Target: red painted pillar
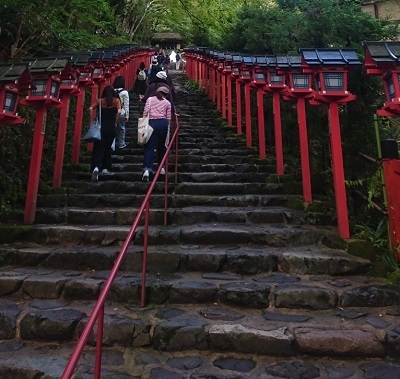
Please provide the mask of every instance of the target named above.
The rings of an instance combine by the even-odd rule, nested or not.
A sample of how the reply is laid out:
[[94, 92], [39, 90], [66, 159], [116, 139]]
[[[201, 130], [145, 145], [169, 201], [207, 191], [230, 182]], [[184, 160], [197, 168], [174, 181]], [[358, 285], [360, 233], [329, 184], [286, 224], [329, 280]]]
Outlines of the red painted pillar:
[[297, 101], [297, 110], [298, 118], [299, 134], [300, 148], [301, 162], [302, 176], [303, 192], [304, 202], [312, 202], [311, 176], [310, 173], [309, 152], [307, 127], [306, 118], [305, 99], [300, 97]]
[[397, 262], [400, 262], [400, 253], [398, 249], [400, 245], [400, 182], [399, 178], [400, 172], [400, 160], [396, 159], [382, 159], [385, 184], [385, 189], [387, 201], [387, 207], [389, 227], [390, 242], [392, 251]]
[[77, 96], [77, 100], [76, 111], [74, 131], [72, 151], [72, 160], [71, 158], [72, 163], [79, 163], [80, 147], [81, 141], [82, 125], [82, 121], [84, 108], [85, 92], [85, 88], [80, 88], [80, 92]]
[[236, 112], [237, 130], [237, 134], [242, 134], [242, 113], [241, 94], [241, 85], [239, 81], [240, 80], [236, 80]]
[[210, 70], [210, 98], [215, 104], [215, 71], [213, 67]]
[[44, 140], [46, 126], [47, 112], [47, 107], [41, 107], [36, 110], [36, 114], [33, 138], [32, 149], [29, 172], [24, 215], [24, 224], [32, 224], [34, 221], [37, 202], [38, 186], [39, 182]]
[[245, 115], [246, 135], [246, 143], [247, 147], [251, 147], [252, 145], [252, 139], [251, 118], [251, 94], [250, 83], [245, 83]]
[[221, 75], [219, 71], [215, 70], [216, 74], [216, 82], [217, 102], [217, 109], [220, 110], [221, 110]]
[[280, 96], [279, 92], [273, 92], [273, 101], [274, 123], [275, 145], [276, 160], [277, 168], [277, 175], [283, 175], [284, 173], [283, 146], [282, 141], [281, 113], [280, 108]]
[[221, 102], [222, 116], [225, 120], [226, 118], [226, 75], [222, 73], [221, 74]]
[[70, 100], [70, 94], [63, 94], [61, 99], [62, 105], [60, 109], [60, 115], [58, 131], [57, 144], [55, 159], [54, 171], [53, 178], [53, 186], [58, 188], [61, 184], [62, 176], [62, 172], [64, 157], [66, 137], [67, 130], [68, 116]]
[[266, 151], [265, 132], [264, 109], [264, 92], [262, 88], [258, 88], [257, 91], [257, 110], [258, 126], [259, 148], [259, 155], [261, 159], [265, 159], [266, 157]]
[[339, 113], [338, 104], [333, 102], [334, 103], [329, 103], [329, 121], [331, 137], [332, 162], [335, 193], [338, 224], [339, 233], [341, 237], [346, 239], [350, 237], [347, 202], [343, 161], [341, 141], [341, 136], [339, 118]]
[[232, 80], [230, 76], [228, 74], [227, 79], [227, 113], [228, 125], [232, 126], [233, 125], [232, 110]]
[[208, 64], [207, 66], [206, 62], [202, 62], [203, 72], [203, 79], [205, 91], [207, 94], [209, 90], [209, 83], [208, 68]]

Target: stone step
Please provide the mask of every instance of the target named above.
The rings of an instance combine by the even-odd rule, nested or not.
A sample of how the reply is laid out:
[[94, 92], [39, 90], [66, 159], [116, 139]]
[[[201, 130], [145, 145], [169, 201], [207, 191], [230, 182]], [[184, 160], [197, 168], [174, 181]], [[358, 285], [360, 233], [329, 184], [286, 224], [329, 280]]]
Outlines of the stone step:
[[[247, 354], [223, 351], [219, 352], [213, 352], [201, 350], [189, 350], [178, 352], [152, 350], [145, 347], [107, 347], [103, 349], [101, 378], [120, 379], [194, 379], [272, 379], [276, 378], [317, 379], [342, 379], [346, 378], [355, 379], [367, 378], [372, 379], [399, 379], [399, 363], [391, 358], [354, 358], [332, 358], [322, 357], [316, 358], [311, 356], [298, 354], [291, 357], [279, 357], [272, 355]], [[51, 379], [59, 379], [73, 349], [73, 344], [64, 342], [61, 347], [55, 344], [29, 342], [0, 342], [0, 374], [2, 379], [42, 378]], [[93, 371], [95, 359], [95, 352], [93, 347], [87, 347], [84, 352], [84, 358], [78, 363], [75, 379], [86, 379], [93, 378]], [[14, 359], [17, 352], [19, 359]]]
[[[277, 224], [295, 224], [299, 225], [316, 223], [314, 215], [298, 210], [289, 210], [283, 207], [270, 207], [264, 208], [247, 206], [243, 207], [214, 207], [205, 205], [180, 208], [171, 207], [167, 210], [166, 215], [168, 224], [179, 225], [190, 225], [198, 223], [217, 223], [221, 222], [228, 223]], [[67, 223], [71, 225], [78, 224], [82, 224], [89, 225], [93, 224], [102, 225], [131, 225], [137, 214], [139, 209], [131, 207], [115, 208], [105, 207], [107, 208], [85, 208], [82, 203], [81, 207], [49, 208], [37, 208], [35, 222], [40, 224], [43, 223], [62, 224]], [[151, 207], [149, 211], [149, 222], [153, 225], [162, 225], [164, 222], [164, 208], [159, 208]]]
[[[269, 207], [284, 206], [291, 201], [298, 201], [298, 196], [284, 195], [259, 195], [255, 194], [251, 195], [202, 195], [173, 193], [167, 195], [167, 201], [169, 209], [196, 206], [209, 207], [229, 207], [233, 206], [244, 207]], [[100, 207], [104, 208], [123, 207], [140, 207], [145, 197], [145, 193], [97, 193], [77, 194], [73, 193], [67, 193], [44, 195], [39, 195], [38, 200], [38, 213], [42, 208], [53, 207], [80, 207], [89, 208]], [[160, 208], [164, 207], [164, 194], [154, 194], [150, 200], [150, 207]], [[287, 212], [292, 212], [288, 208]]]
[[[191, 158], [186, 161], [182, 156], [178, 161], [178, 172], [228, 172], [251, 173], [263, 173], [264, 176], [270, 173], [275, 175], [275, 168], [271, 165], [255, 166], [254, 164], [242, 163], [233, 164], [229, 163], [206, 163], [196, 162], [190, 162]], [[142, 157], [136, 156], [132, 156], [130, 161], [127, 160], [126, 154], [122, 160], [116, 159], [116, 162], [112, 166], [112, 172], [122, 172], [126, 171], [131, 172], [138, 172], [142, 171], [143, 164], [142, 161]], [[64, 172], [64, 179], [73, 177], [73, 175], [77, 175], [80, 173], [76, 171]], [[171, 156], [169, 168], [171, 173], [174, 169], [173, 158]]]
[[[278, 271], [293, 275], [328, 275], [333, 276], [365, 273], [369, 270], [370, 262], [346, 253], [340, 250], [320, 245], [283, 248], [227, 245], [223, 246], [205, 245], [188, 245], [149, 245], [147, 253], [147, 272], [154, 274], [168, 274], [194, 272], [218, 273], [227, 272], [239, 275], [252, 275], [270, 273]], [[96, 270], [110, 270], [120, 251], [121, 246], [104, 246], [82, 245], [64, 246], [60, 245], [52, 246], [46, 246], [24, 243], [24, 244], [2, 246], [0, 252], [5, 269], [9, 271], [9, 266], [16, 267], [45, 268], [81, 271]], [[130, 245], [121, 267], [121, 271], [132, 271], [141, 272], [143, 247], [138, 245]]]
[[[400, 332], [397, 318], [400, 310], [395, 307], [332, 309], [318, 311], [270, 309], [261, 309], [249, 312], [241, 308], [230, 305], [206, 303], [197, 306], [181, 304], [158, 308], [153, 307], [141, 308], [116, 302], [110, 299], [105, 308], [103, 344], [107, 347], [118, 347], [132, 349], [132, 353], [137, 354], [137, 349], [143, 348], [150, 354], [158, 352], [176, 352], [207, 351], [211, 353], [222, 352], [233, 352], [237, 354], [257, 354], [258, 359], [267, 356], [294, 358], [300, 355], [317, 358], [327, 356], [349, 359], [362, 358], [383, 358], [388, 355], [393, 358], [399, 358]], [[6, 322], [2, 332], [5, 338], [11, 340], [18, 334], [21, 342], [26, 341], [28, 346], [34, 342], [46, 341], [50, 343], [71, 342], [76, 340], [88, 317], [86, 309], [94, 303], [63, 300], [34, 300], [22, 301], [17, 305], [7, 300], [0, 300], [0, 309]], [[92, 335], [89, 339], [89, 345], [93, 346], [96, 338]], [[14, 348], [18, 347], [18, 343], [14, 343]]]
[[[326, 240], [334, 240], [337, 235], [336, 228], [327, 226], [278, 224], [268, 225], [261, 224], [250, 225], [219, 223], [215, 224], [209, 223], [201, 223], [187, 226], [172, 225], [167, 227], [161, 226], [150, 226], [148, 232], [149, 243], [157, 245], [170, 244], [213, 244], [217, 245], [228, 244], [279, 247], [298, 246], [316, 244]], [[77, 245], [82, 244], [97, 244], [104, 246], [122, 243], [128, 234], [130, 227], [123, 225], [68, 225], [38, 224], [31, 227], [26, 233], [27, 241], [43, 244]], [[143, 227], [138, 227], [133, 243], [141, 245], [143, 242]]]

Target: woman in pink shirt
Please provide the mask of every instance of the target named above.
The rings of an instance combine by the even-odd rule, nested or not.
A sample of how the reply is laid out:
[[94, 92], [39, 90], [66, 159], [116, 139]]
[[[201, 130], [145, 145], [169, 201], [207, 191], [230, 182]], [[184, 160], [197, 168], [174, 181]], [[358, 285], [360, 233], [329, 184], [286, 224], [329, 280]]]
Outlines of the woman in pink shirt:
[[[144, 151], [143, 170], [142, 181], [149, 181], [151, 175], [154, 171], [154, 150], [157, 150], [157, 157], [159, 166], [165, 154], [166, 150], [165, 144], [171, 118], [171, 104], [165, 97], [169, 92], [169, 88], [162, 86], [156, 89], [156, 95], [147, 99], [143, 113], [143, 117], [149, 116], [149, 123], [154, 130], [148, 142], [144, 146]], [[165, 171], [160, 173], [165, 173]]]

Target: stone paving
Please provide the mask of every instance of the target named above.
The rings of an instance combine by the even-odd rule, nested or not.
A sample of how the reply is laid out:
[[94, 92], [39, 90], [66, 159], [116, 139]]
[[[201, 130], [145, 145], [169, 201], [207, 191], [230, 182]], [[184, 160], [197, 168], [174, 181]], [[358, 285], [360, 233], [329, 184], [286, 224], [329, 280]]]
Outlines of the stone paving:
[[[349, 242], [341, 240], [337, 235], [335, 224], [327, 215], [288, 207], [289, 202], [299, 198], [295, 186], [274, 180], [274, 162], [258, 163], [255, 150], [246, 147], [243, 139], [220, 127], [212, 105], [202, 94], [189, 92], [184, 88], [185, 78], [181, 73], [173, 72], [178, 94], [177, 102], [181, 125], [178, 186], [168, 184], [168, 226], [163, 226], [163, 183], [157, 183], [151, 205], [145, 308], [140, 308], [143, 226], [135, 235], [106, 303], [102, 378], [121, 379], [267, 379], [278, 378], [309, 379], [316, 378], [345, 379], [400, 379], [400, 286], [389, 285], [385, 279], [369, 275], [371, 262], [345, 252]], [[141, 149], [135, 146], [132, 124], [128, 129], [128, 148], [115, 152], [114, 174], [92, 183], [88, 172], [64, 172], [63, 191], [39, 196], [35, 227], [16, 244], [0, 245], [0, 379], [48, 379], [59, 378], [111, 269], [148, 186], [140, 181]], [[78, 379], [93, 378], [95, 332], [90, 338], [74, 377]], [[137, 104], [132, 102], [133, 117], [138, 116]]]

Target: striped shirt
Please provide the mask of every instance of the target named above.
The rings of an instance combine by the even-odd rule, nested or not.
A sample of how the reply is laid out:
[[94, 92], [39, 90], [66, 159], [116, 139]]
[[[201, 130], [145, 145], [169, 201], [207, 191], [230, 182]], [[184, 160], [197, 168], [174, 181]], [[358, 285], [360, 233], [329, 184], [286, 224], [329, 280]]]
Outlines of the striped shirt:
[[171, 120], [171, 104], [167, 99], [160, 100], [155, 96], [154, 96], [147, 99], [143, 113], [143, 117], [149, 115], [149, 119], [164, 119]]

